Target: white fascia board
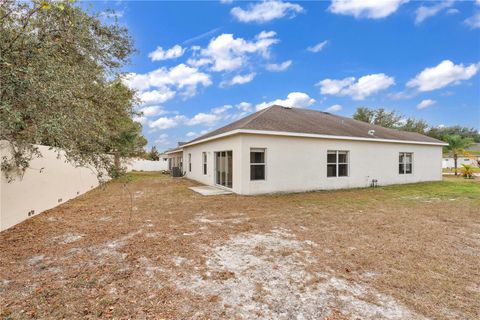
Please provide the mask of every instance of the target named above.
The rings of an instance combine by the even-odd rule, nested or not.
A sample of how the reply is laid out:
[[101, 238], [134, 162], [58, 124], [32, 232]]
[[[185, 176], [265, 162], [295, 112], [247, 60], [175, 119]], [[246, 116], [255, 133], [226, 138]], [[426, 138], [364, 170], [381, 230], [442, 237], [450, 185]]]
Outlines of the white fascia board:
[[361, 141], [374, 142], [391, 143], [410, 144], [425, 145], [442, 146], [446, 146], [449, 144], [445, 143], [426, 142], [418, 141], [404, 140], [386, 139], [343, 136], [328, 135], [316, 134], [300, 133], [279, 131], [257, 130], [241, 129], [236, 129], [231, 131], [210, 137], [200, 140], [185, 144], [183, 147], [194, 145], [221, 138], [243, 133], [244, 134], [252, 134], [267, 135], [282, 136], [297, 137], [314, 138], [323, 139], [340, 140]]
[[171, 151], [167, 151], [163, 153], [166, 155], [169, 155], [177, 153], [183, 152], [183, 148], [181, 149], [176, 149]]

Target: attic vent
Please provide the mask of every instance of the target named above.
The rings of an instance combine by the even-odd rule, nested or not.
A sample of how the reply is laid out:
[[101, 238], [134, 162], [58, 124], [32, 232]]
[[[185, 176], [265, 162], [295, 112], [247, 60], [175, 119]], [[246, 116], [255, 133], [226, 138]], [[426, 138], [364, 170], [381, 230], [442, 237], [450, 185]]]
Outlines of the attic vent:
[[287, 109], [292, 109], [292, 107], [290, 106], [282, 106], [282, 108]]
[[375, 130], [372, 129], [368, 131], [369, 136], [370, 135], [374, 135], [375, 134]]

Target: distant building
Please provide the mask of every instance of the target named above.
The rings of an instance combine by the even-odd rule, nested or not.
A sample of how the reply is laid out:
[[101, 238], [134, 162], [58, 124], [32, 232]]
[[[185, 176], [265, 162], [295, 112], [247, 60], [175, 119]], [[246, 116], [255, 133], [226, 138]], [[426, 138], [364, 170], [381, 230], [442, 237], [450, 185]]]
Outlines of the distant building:
[[[465, 149], [464, 154], [457, 156], [457, 167], [461, 167], [463, 164], [467, 165], [471, 165], [476, 167], [480, 167], [480, 143], [477, 143]], [[442, 161], [442, 169], [449, 169], [454, 168], [454, 159], [452, 154], [443, 154]]]

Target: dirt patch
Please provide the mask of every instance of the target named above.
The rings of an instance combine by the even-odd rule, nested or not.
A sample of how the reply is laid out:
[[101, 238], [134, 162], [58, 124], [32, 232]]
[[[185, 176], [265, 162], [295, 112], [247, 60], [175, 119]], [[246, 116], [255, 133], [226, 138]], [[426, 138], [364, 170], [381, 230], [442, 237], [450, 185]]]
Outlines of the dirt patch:
[[[308, 272], [308, 264], [317, 263], [310, 252], [312, 245], [311, 241], [299, 241], [287, 230], [283, 229], [264, 234], [248, 233], [237, 235], [226, 242], [217, 245], [210, 249], [205, 261], [207, 268], [204, 277], [193, 273], [190, 278], [176, 282], [179, 288], [204, 296], [219, 295], [218, 302], [228, 318], [240, 317], [247, 319], [293, 319], [320, 319], [331, 315], [332, 311], [338, 309], [342, 314], [357, 318], [396, 319], [420, 319], [421, 317], [407, 309], [392, 298], [382, 294], [367, 286], [345, 280], [328, 273]], [[218, 277], [218, 274], [227, 275], [229, 277]]]
[[419, 319], [423, 317], [441, 319], [476, 319], [480, 317], [480, 272], [478, 265], [480, 246], [480, 183], [473, 181], [449, 179], [445, 182], [368, 189], [245, 197], [235, 195], [204, 197], [189, 191], [194, 182], [154, 174], [136, 173], [129, 184], [127, 193], [123, 182], [112, 182], [28, 220], [0, 234], [0, 315], [5, 318], [79, 319], [83, 318], [150, 319], [252, 319]]

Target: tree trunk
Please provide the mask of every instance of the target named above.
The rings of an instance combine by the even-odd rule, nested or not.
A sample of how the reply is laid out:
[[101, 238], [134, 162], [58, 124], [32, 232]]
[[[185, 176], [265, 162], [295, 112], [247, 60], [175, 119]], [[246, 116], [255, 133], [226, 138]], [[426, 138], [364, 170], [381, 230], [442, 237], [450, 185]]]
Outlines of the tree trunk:
[[117, 172], [117, 173], [120, 172], [121, 166], [120, 156], [118, 152], [115, 152], [114, 155], [114, 165]]
[[456, 176], [458, 175], [457, 170], [457, 160], [458, 156], [455, 152], [454, 157], [454, 164], [455, 176]]

